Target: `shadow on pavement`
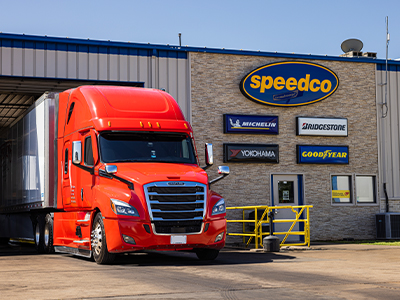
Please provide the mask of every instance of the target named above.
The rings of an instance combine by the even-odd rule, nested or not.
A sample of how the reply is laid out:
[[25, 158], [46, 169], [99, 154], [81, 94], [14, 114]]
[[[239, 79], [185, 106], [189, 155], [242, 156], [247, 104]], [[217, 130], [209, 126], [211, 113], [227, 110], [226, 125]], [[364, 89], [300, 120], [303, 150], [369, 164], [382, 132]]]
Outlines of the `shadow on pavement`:
[[15, 256], [28, 255], [32, 255], [36, 254], [36, 250], [34, 245], [32, 244], [22, 243], [18, 243], [8, 242], [10, 243], [4, 245], [0, 245], [0, 256]]
[[267, 263], [279, 260], [290, 260], [296, 257], [282, 253], [279, 254], [275, 253], [253, 252], [247, 251], [239, 251], [231, 250], [229, 251], [221, 251], [216, 260], [212, 261], [200, 261], [194, 253], [186, 252], [174, 252], [170, 251], [162, 252], [150, 251], [152, 252], [135, 253], [127, 255], [122, 255], [117, 257], [114, 263], [116, 265], [126, 265], [149, 266], [177, 266], [200, 265], [235, 265], [248, 264]]
[[[276, 253], [269, 253], [238, 250], [230, 250], [222, 250], [216, 260], [212, 261], [199, 261], [196, 254], [191, 252], [169, 251], [151, 251], [131, 253], [123, 255], [117, 255], [113, 265], [158, 266], [174, 266], [207, 265], [234, 265], [249, 264], [266, 263], [278, 260], [290, 260], [296, 258], [284, 252]], [[11, 242], [6, 245], [0, 245], [0, 256], [14, 256], [37, 255], [35, 245], [23, 243], [13, 243]], [[90, 261], [90, 259], [71, 255], [69, 254], [52, 254], [56, 256], [58, 255], [85, 261]]]

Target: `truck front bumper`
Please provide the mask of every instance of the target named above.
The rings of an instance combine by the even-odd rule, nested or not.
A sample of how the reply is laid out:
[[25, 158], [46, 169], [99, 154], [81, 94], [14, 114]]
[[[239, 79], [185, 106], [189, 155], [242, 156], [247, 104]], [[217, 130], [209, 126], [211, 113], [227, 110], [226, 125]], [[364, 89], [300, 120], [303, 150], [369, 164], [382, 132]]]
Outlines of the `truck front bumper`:
[[[118, 253], [131, 252], [143, 250], [157, 250], [161, 251], [174, 250], [190, 250], [196, 248], [204, 248], [221, 249], [225, 246], [226, 232], [226, 220], [223, 218], [204, 222], [200, 233], [193, 234], [189, 233], [160, 234], [154, 233], [151, 223], [130, 221], [118, 219], [104, 219], [104, 223], [106, 235], [106, 239], [108, 251], [112, 253]], [[123, 235], [133, 238], [135, 244], [124, 242]], [[216, 237], [222, 233], [222, 239], [216, 242]], [[147, 225], [147, 232], [145, 226], [145, 225]]]

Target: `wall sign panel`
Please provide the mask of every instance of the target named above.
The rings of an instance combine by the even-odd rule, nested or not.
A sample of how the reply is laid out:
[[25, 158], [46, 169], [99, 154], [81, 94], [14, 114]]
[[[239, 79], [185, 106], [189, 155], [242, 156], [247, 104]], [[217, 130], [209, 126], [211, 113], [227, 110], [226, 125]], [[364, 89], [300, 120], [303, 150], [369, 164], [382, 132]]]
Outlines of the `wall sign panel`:
[[348, 146], [339, 146], [317, 145], [297, 145], [297, 163], [302, 164], [302, 163], [313, 164], [349, 164], [349, 151]]
[[279, 146], [275, 144], [224, 144], [224, 162], [231, 162], [250, 163], [254, 162], [265, 163], [279, 163]]
[[343, 118], [324, 118], [302, 117], [297, 117], [296, 120], [297, 135], [327, 136], [348, 136], [348, 124], [347, 119]]
[[264, 134], [278, 134], [279, 132], [278, 116], [239, 115], [233, 114], [224, 114], [224, 133], [241, 133]]

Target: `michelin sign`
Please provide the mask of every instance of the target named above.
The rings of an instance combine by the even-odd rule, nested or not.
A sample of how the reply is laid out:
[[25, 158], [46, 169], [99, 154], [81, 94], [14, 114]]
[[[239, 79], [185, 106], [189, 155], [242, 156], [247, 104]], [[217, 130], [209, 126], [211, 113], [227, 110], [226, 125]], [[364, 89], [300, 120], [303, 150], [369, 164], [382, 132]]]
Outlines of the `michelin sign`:
[[240, 83], [240, 89], [243, 95], [249, 99], [258, 103], [267, 105], [287, 107], [311, 104], [322, 100], [333, 94], [337, 89], [339, 85], [339, 80], [336, 74], [332, 71], [324, 66], [309, 62], [291, 61], [283, 61], [269, 64], [258, 68], [252, 71], [243, 78]]
[[265, 134], [279, 134], [278, 121], [278, 116], [266, 116], [246, 115], [224, 114], [224, 133], [242, 133]]

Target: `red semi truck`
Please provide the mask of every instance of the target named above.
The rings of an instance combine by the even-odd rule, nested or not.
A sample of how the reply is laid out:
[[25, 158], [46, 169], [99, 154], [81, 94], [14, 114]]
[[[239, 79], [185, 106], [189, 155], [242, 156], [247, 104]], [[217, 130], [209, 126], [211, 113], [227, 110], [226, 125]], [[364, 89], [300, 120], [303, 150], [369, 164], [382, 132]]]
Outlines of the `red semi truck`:
[[112, 262], [116, 254], [145, 250], [177, 250], [194, 251], [200, 259], [212, 260], [216, 258], [220, 249], [224, 247], [226, 235], [225, 202], [221, 196], [210, 190], [210, 184], [229, 174], [229, 167], [219, 167], [220, 176], [210, 182], [205, 169], [213, 163], [212, 144], [206, 144], [206, 166], [200, 169], [191, 126], [185, 119], [176, 101], [168, 94], [160, 90], [128, 87], [98, 86], [82, 86], [59, 93], [45, 93], [26, 113], [1, 135], [0, 226], [0, 237], [3, 242], [12, 237], [32, 238], [32, 232], [37, 250], [42, 253], [60, 252], [94, 258], [96, 262], [102, 264]]

